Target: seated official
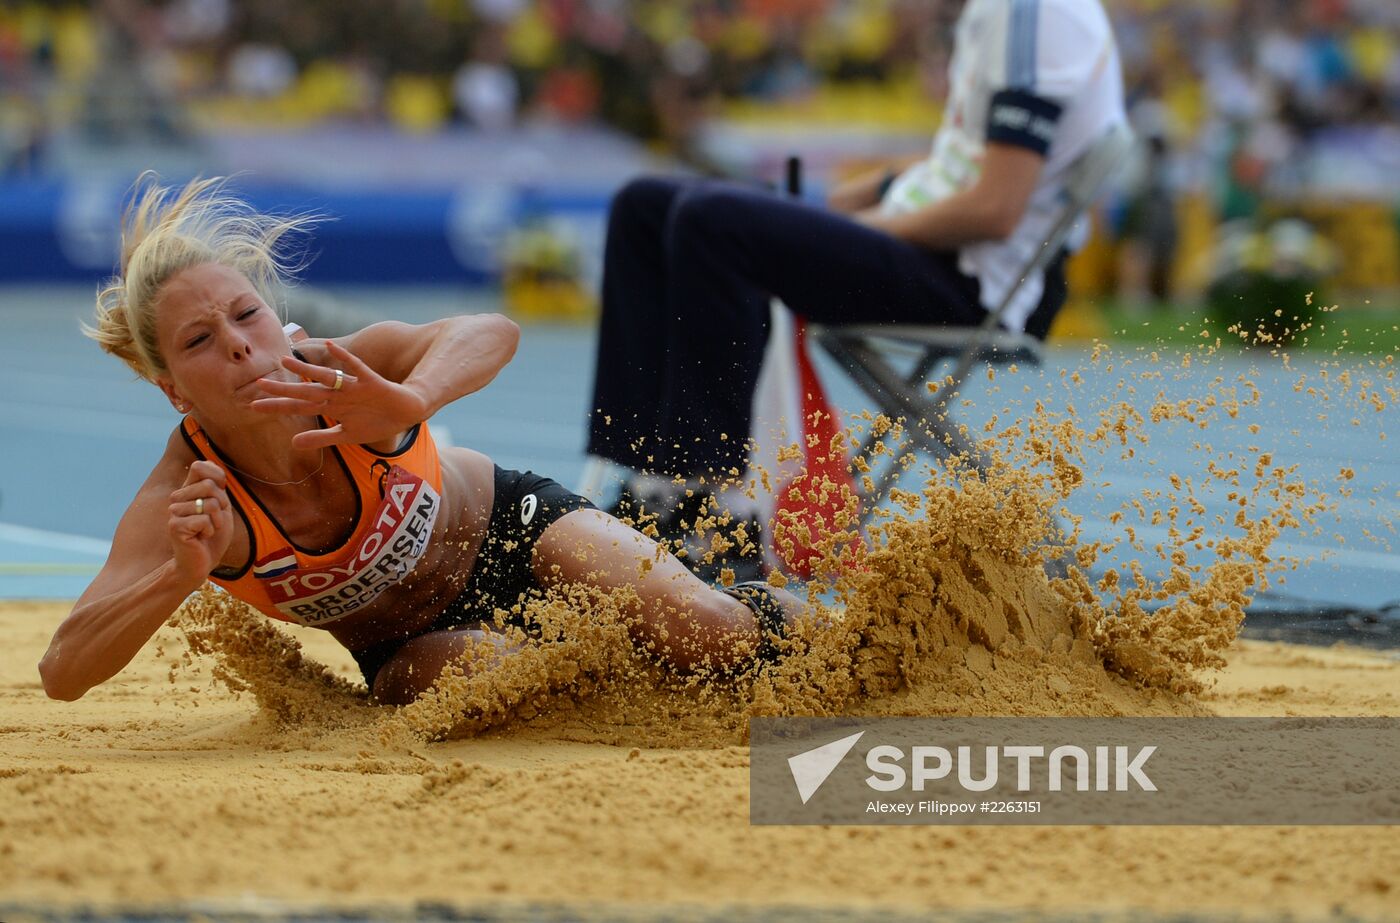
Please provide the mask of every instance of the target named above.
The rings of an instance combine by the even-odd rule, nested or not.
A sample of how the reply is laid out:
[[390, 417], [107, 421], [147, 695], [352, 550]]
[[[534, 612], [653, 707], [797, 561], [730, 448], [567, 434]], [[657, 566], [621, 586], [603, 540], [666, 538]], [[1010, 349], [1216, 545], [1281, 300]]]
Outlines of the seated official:
[[[746, 468], [752, 401], [768, 334], [770, 298], [776, 296], [798, 315], [824, 324], [863, 323], [978, 325], [1018, 282], [1020, 272], [1048, 237], [1070, 166], [1101, 134], [1125, 119], [1120, 65], [1107, 16], [1098, 0], [969, 0], [957, 21], [946, 112], [928, 156], [902, 169], [879, 170], [834, 190], [827, 209], [733, 183], [687, 178], [641, 178], [620, 190], [610, 212], [602, 287], [602, 312], [587, 452], [633, 470], [621, 507], [639, 503], [661, 514], [661, 535], [677, 539], [716, 480]], [[1062, 255], [1020, 288], [1002, 316], [1005, 327], [1043, 337], [1065, 297]], [[739, 565], [740, 576], [756, 576], [761, 567], [755, 542], [746, 561], [714, 561], [713, 568]], [[731, 511], [743, 519], [742, 499], [724, 498]]]

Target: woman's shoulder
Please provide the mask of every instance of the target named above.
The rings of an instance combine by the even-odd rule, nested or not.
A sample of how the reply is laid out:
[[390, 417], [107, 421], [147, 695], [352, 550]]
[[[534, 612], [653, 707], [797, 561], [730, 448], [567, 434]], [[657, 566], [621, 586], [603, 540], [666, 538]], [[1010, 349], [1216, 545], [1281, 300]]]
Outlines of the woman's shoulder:
[[177, 429], [167, 442], [165, 449], [147, 477], [137, 490], [123, 515], [118, 529], [137, 529], [141, 531], [163, 529], [168, 513], [169, 495], [183, 485], [190, 466], [197, 458], [184, 441]]
[[197, 457], [182, 433], [181, 429], [178, 425], [172, 432], [160, 457], [155, 464], [141, 491], [152, 489], [168, 492], [183, 485], [190, 466], [196, 461]]

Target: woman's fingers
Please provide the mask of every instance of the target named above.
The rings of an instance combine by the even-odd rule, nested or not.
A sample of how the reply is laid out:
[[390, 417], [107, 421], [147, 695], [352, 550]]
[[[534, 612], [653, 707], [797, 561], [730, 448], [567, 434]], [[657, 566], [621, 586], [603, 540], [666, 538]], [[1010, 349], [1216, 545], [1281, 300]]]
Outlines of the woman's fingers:
[[217, 496], [209, 496], [189, 500], [175, 501], [170, 504], [170, 510], [172, 514], [193, 517], [200, 516], [211, 517], [227, 505]]
[[357, 356], [333, 340], [327, 340], [327, 351], [351, 372], [360, 377], [369, 377], [375, 375], [372, 369]]
[[170, 499], [172, 503], [192, 501], [198, 498], [220, 498], [223, 493], [223, 485], [211, 479], [207, 478], [183, 485], [170, 493]]
[[345, 435], [343, 428], [339, 423], [332, 427], [309, 430], [296, 434], [292, 440], [293, 447], [297, 449], [311, 449], [346, 443], [353, 440]]
[[[308, 400], [326, 400], [336, 378], [334, 370], [321, 369], [319, 374], [324, 375], [329, 372], [329, 384], [324, 384], [319, 381], [305, 382], [285, 382], [268, 379], [259, 379], [258, 388], [267, 395]], [[353, 376], [345, 374], [343, 386], [351, 384], [357, 379]]]
[[192, 538], [215, 535], [219, 524], [225, 519], [229, 519], [231, 511], [227, 502], [217, 495], [197, 497], [193, 499], [172, 500], [169, 506], [172, 524], [175, 530]]
[[[280, 382], [270, 379], [260, 379], [260, 387], [269, 384], [298, 384], [318, 388], [333, 388], [339, 371], [335, 368], [303, 362], [293, 357], [284, 357], [282, 361], [285, 369], [311, 381], [289, 382]], [[356, 380], [354, 376], [341, 372], [343, 384]]]
[[[333, 341], [326, 341], [326, 350], [328, 357], [335, 360], [344, 367], [342, 387], [359, 379], [373, 377], [376, 373], [358, 357]], [[311, 379], [313, 384], [333, 388], [337, 377], [337, 369], [328, 365], [319, 365], [301, 360], [292, 355], [282, 358], [283, 367], [298, 374]]]
[[327, 400], [302, 400], [291, 398], [261, 398], [252, 402], [251, 406], [255, 411], [270, 413], [281, 413], [293, 415], [309, 415], [316, 414], [325, 410], [327, 406]]
[[226, 483], [226, 473], [219, 465], [207, 460], [196, 460], [188, 468], [184, 486], [189, 486], [201, 480], [208, 480], [213, 482], [217, 487], [222, 488]]
[[189, 467], [185, 484], [171, 492], [169, 507], [172, 530], [191, 538], [215, 535], [218, 526], [226, 520], [231, 526], [231, 508], [225, 489], [227, 475], [221, 467], [207, 460], [197, 460]]

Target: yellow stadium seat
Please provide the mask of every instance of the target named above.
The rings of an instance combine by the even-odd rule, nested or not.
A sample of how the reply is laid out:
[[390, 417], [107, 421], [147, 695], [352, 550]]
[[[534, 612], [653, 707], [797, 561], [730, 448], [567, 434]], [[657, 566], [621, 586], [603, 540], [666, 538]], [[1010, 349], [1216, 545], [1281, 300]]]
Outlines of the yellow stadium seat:
[[439, 81], [434, 78], [416, 75], [398, 75], [391, 79], [386, 94], [386, 110], [391, 123], [406, 131], [420, 134], [433, 132], [441, 128], [450, 114], [450, 105], [445, 90]]

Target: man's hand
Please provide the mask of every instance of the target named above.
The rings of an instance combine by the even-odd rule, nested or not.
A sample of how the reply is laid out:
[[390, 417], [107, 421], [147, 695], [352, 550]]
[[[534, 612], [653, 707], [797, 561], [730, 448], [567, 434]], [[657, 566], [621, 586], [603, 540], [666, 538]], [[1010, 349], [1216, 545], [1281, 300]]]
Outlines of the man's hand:
[[1024, 215], [1045, 163], [1044, 156], [1022, 147], [992, 142], [987, 145], [980, 175], [971, 186], [915, 211], [885, 215], [877, 208], [866, 209], [853, 216], [857, 221], [908, 242], [934, 250], [952, 250], [983, 241], [1003, 240], [1012, 234]]
[[[320, 414], [336, 419], [337, 425], [296, 434], [292, 445], [298, 449], [311, 449], [338, 444], [370, 444], [391, 439], [430, 416], [430, 407], [425, 397], [409, 386], [386, 379], [334, 340], [327, 340], [324, 347], [331, 365], [317, 365], [289, 356], [282, 358], [282, 367], [310, 381], [289, 382], [261, 379], [257, 385], [267, 396], [253, 401], [252, 407], [260, 412], [296, 415]], [[338, 370], [340, 374], [340, 388], [336, 388]]]
[[827, 206], [834, 211], [853, 216], [866, 209], [878, 206], [883, 192], [888, 183], [913, 164], [923, 159], [925, 155], [902, 157], [848, 179], [835, 186], [828, 195]]

